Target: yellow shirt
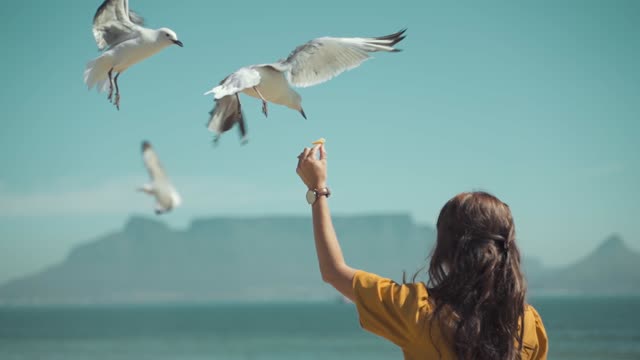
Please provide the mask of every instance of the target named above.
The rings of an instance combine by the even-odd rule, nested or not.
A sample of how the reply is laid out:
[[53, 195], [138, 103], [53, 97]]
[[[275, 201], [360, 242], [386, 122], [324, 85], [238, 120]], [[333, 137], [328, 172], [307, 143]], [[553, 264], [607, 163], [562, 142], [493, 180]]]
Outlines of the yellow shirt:
[[[391, 280], [363, 271], [357, 271], [354, 276], [353, 283], [355, 302], [359, 316], [361, 325], [364, 329], [389, 340], [401, 348], [404, 354], [404, 360], [422, 359], [454, 359], [453, 354], [440, 333], [440, 326], [428, 326], [425, 319], [431, 312], [432, 306], [428, 299], [428, 291], [423, 283], [406, 284], [400, 285]], [[535, 309], [529, 305], [525, 312], [525, 322], [522, 360], [536, 359], [547, 359], [548, 339], [541, 318]]]

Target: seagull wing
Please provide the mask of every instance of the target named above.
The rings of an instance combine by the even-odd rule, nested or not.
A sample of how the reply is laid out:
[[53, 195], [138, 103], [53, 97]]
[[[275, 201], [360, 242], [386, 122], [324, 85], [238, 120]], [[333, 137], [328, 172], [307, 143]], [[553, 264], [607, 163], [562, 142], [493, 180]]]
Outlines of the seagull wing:
[[150, 143], [147, 141], [142, 142], [142, 149], [143, 159], [148, 172], [151, 179], [154, 183], [161, 182], [168, 183], [168, 179], [166, 174], [158, 158], [158, 157]]
[[144, 24], [144, 19], [137, 14], [129, 10], [128, 0], [105, 0], [97, 10], [93, 20], [93, 34], [99, 49], [103, 50], [110, 46], [112, 46], [136, 36], [138, 32], [138, 28]]
[[215, 104], [213, 109], [209, 112], [210, 118], [207, 126], [209, 130], [215, 133], [214, 142], [217, 142], [221, 134], [229, 130], [237, 123], [239, 124], [239, 128], [243, 143], [246, 139], [246, 135], [247, 131], [243, 113], [240, 106], [238, 96], [235, 94], [225, 96], [219, 99], [215, 99]]
[[243, 67], [228, 76], [219, 83], [220, 84], [204, 94], [205, 95], [213, 93], [216, 100], [220, 99], [226, 96], [235, 94], [248, 88], [256, 86], [260, 83], [261, 78], [259, 73], [254, 67]]
[[142, 16], [135, 12], [131, 10], [128, 11], [130, 20], [136, 25], [140, 26], [144, 26], [144, 19]]
[[317, 38], [297, 47], [281, 64], [289, 66], [288, 78], [291, 84], [297, 87], [307, 87], [323, 83], [344, 72], [357, 67], [364, 61], [370, 58], [369, 53], [378, 51], [395, 52], [402, 51], [392, 46], [404, 39], [403, 33], [407, 30], [405, 29], [387, 36], [371, 38], [343, 38], [325, 37]]

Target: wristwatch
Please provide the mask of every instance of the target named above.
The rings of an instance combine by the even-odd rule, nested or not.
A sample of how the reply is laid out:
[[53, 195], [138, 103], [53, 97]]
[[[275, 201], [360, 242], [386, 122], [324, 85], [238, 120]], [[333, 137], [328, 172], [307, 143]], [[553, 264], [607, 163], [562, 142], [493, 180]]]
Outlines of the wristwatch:
[[311, 205], [314, 204], [317, 199], [321, 196], [326, 196], [328, 199], [331, 194], [331, 190], [327, 187], [323, 187], [325, 188], [315, 189], [309, 189], [306, 194], [306, 198], [307, 202]]

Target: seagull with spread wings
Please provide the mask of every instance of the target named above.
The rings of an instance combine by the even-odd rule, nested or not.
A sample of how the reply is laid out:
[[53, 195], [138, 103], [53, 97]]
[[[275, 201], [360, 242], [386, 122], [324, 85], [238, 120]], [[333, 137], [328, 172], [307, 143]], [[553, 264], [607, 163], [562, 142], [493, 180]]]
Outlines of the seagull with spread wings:
[[267, 102], [283, 105], [297, 111], [306, 119], [306, 115], [301, 104], [301, 96], [290, 87], [307, 87], [323, 83], [344, 72], [357, 67], [364, 61], [370, 58], [369, 53], [381, 51], [388, 52], [399, 52], [393, 46], [405, 38], [405, 29], [396, 33], [382, 37], [366, 38], [355, 37], [351, 38], [323, 37], [314, 39], [298, 47], [286, 58], [270, 64], [262, 64], [243, 67], [226, 77], [215, 87], [204, 94], [214, 94], [214, 108], [209, 112], [210, 118], [206, 127], [215, 134], [214, 142], [218, 141], [220, 135], [229, 130], [238, 122], [243, 144], [247, 139], [247, 131], [239, 97], [240, 92], [262, 100], [262, 112], [268, 116]]
[[104, 51], [101, 55], [87, 64], [84, 73], [84, 81], [90, 90], [95, 85], [99, 92], [109, 91], [108, 99], [119, 109], [120, 103], [120, 94], [118, 86], [118, 77], [131, 66], [157, 53], [166, 47], [174, 44], [183, 47], [183, 43], [178, 39], [176, 33], [172, 30], [167, 28], [153, 29], [145, 28], [143, 18], [129, 9], [129, 0], [105, 0], [97, 10], [93, 20], [93, 34], [99, 50]]
[[141, 186], [138, 190], [146, 193], [155, 197], [156, 201], [155, 212], [158, 215], [169, 211], [181, 205], [182, 199], [170, 181], [163, 168], [154, 149], [148, 141], [143, 141], [142, 146], [142, 150], [143, 160], [147, 169], [152, 183]]

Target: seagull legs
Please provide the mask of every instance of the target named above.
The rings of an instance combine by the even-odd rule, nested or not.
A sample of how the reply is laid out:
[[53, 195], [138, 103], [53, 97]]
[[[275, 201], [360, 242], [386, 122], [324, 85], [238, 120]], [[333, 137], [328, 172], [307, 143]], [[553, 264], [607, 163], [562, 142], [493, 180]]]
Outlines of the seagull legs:
[[240, 131], [241, 137], [240, 143], [243, 145], [247, 144], [248, 140], [246, 133], [247, 133], [246, 125], [245, 124], [243, 115], [241, 109], [240, 99], [239, 98], [238, 93], [236, 93], [236, 98], [238, 102], [238, 123]]
[[257, 88], [255, 85], [253, 88], [262, 100], [262, 112], [264, 113], [265, 117], [268, 117], [267, 105], [267, 101], [265, 100], [263, 96]]
[[108, 73], [109, 83], [110, 83], [108, 99], [111, 102], [113, 94], [113, 77], [112, 79], [113, 68], [111, 68]]
[[[109, 91], [108, 100], [113, 103], [114, 103], [118, 110], [119, 110], [119, 106], [120, 98], [119, 89], [117, 81], [120, 74], [120, 72], [118, 72], [113, 78], [113, 68], [111, 68], [108, 73], [110, 87], [109, 85]], [[115, 86], [115, 98], [113, 98], [114, 92], [114, 84]]]
[[118, 72], [115, 77], [114, 79], [115, 89], [116, 87], [115, 99], [114, 103], [118, 110], [119, 110], [120, 96], [119, 89], [117, 81], [120, 74], [120, 72]]

